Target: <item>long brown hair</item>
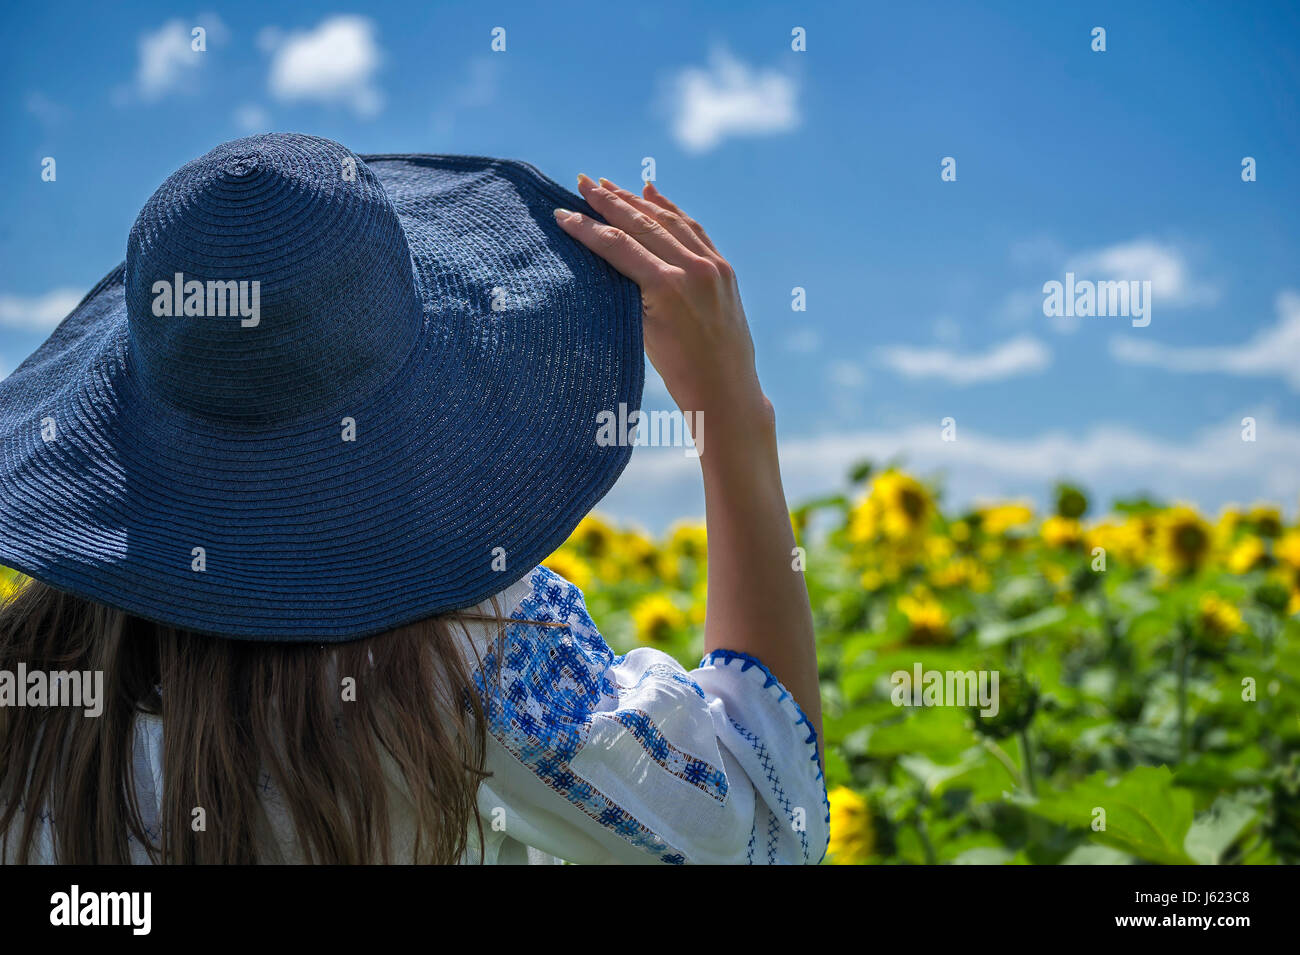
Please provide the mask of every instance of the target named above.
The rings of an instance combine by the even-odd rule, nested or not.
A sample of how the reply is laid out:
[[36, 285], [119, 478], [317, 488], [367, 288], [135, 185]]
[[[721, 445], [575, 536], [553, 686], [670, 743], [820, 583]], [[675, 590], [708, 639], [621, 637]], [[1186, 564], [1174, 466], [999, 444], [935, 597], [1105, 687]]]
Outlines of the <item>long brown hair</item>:
[[[431, 618], [369, 638], [334, 645], [243, 642], [204, 635], [153, 623], [30, 581], [0, 607], [0, 670], [103, 671], [103, 712], [93, 719], [76, 706], [0, 708], [0, 860], [9, 857], [10, 828], [18, 829], [15, 861], [31, 861], [41, 819], [51, 819], [56, 861], [66, 864], [131, 862], [130, 839], [139, 840], [155, 863], [279, 862], [262, 793], [273, 782], [302, 861], [331, 863], [456, 862], [466, 850], [485, 758], [485, 719], [452, 627], [473, 618], [501, 620], [471, 613]], [[162, 811], [148, 831], [137, 796], [133, 766], [136, 717], [141, 713], [160, 715], [163, 725]], [[395, 856], [389, 815], [394, 799], [406, 800], [415, 826], [408, 858]], [[353, 678], [356, 701], [342, 702], [341, 682]], [[204, 832], [191, 828], [198, 807], [207, 819]]]

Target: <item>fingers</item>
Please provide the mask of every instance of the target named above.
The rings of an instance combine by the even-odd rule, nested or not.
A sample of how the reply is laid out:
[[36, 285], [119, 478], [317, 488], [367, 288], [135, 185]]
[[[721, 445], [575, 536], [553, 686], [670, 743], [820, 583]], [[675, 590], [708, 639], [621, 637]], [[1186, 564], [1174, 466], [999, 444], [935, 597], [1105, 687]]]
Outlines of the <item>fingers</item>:
[[662, 280], [669, 268], [665, 262], [618, 227], [599, 223], [590, 217], [564, 209], [556, 209], [553, 214], [562, 229], [625, 276], [637, 283], [643, 291], [654, 286]]
[[697, 265], [700, 256], [685, 246], [653, 216], [639, 210], [610, 190], [600, 186], [583, 174], [578, 179], [579, 192], [611, 225], [616, 226], [663, 261], [682, 268]]
[[659, 192], [653, 182], [648, 182], [644, 185], [646, 189], [645, 200], [679, 217], [706, 246], [715, 254], [720, 254], [701, 226], [673, 203]]
[[704, 243], [683, 216], [653, 203], [631, 191], [623, 188], [604, 178], [600, 178], [600, 185], [613, 193], [633, 208], [654, 218], [683, 246], [698, 255], [707, 257], [717, 252]]

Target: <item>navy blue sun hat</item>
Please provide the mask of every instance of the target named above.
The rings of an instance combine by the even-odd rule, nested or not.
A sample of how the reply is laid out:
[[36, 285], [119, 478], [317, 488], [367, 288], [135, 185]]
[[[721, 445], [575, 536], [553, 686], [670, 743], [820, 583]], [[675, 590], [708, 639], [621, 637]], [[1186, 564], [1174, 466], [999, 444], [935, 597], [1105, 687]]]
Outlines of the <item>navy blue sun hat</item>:
[[270, 133], [227, 143], [176, 171], [149, 199], [130, 232], [125, 262], [103, 279], [30, 357], [0, 384], [0, 562], [57, 588], [163, 623], [221, 636], [272, 641], [339, 642], [478, 603], [523, 577], [560, 544], [623, 471], [632, 447], [597, 443], [598, 414], [640, 407], [643, 367], [639, 289], [559, 229], [551, 212], [558, 205], [599, 218], [586, 202], [525, 163], [491, 158], [427, 155], [356, 155], [329, 139]]

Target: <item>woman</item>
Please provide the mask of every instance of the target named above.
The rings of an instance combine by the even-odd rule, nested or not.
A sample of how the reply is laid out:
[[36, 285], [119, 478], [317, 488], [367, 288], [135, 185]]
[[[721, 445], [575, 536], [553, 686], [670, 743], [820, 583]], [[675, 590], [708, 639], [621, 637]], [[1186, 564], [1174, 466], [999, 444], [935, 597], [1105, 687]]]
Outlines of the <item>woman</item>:
[[[735, 278], [705, 232], [649, 184], [641, 195], [581, 176], [576, 196], [522, 163], [473, 157], [357, 156], [327, 139], [278, 133], [227, 143], [176, 172], [145, 205], [130, 234], [126, 258], [0, 388], [0, 562], [33, 577], [0, 611], [0, 672], [39, 674], [0, 705], [0, 831], [5, 861], [114, 862], [819, 862], [828, 838], [812, 619], [780, 483], [772, 407], [761, 390]], [[701, 452], [710, 551], [704, 661], [691, 672], [651, 647], [616, 656], [601, 637], [574, 585], [538, 566], [619, 476], [631, 443], [594, 440], [599, 414], [640, 406], [642, 345], [689, 422], [708, 421]], [[72, 699], [99, 673], [103, 700]]]

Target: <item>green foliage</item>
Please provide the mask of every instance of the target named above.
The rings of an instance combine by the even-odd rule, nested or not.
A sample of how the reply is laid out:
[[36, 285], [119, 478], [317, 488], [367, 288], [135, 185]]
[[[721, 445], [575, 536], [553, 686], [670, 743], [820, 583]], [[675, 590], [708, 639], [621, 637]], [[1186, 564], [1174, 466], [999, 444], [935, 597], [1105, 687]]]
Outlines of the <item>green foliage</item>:
[[[857, 470], [853, 497], [830, 496], [801, 505], [793, 514], [817, 627], [834, 861], [969, 864], [1300, 863], [1300, 604], [1300, 528], [1281, 526], [1274, 508], [1226, 514], [1216, 522], [1138, 496], [1086, 524], [1088, 494], [1068, 483], [1059, 485], [1045, 521], [1014, 501], [949, 515], [924, 499], [935, 490], [886, 465]], [[630, 584], [617, 564], [602, 566], [575, 541], [567, 550], [596, 569], [588, 595], [595, 616], [625, 650], [637, 642], [632, 628], [618, 625], [649, 592], [666, 592], [699, 622], [704, 592], [659, 580]], [[899, 706], [891, 697], [894, 673], [924, 670], [998, 673], [998, 713], [982, 717], [974, 704]], [[686, 626], [664, 647], [690, 668], [700, 651], [698, 626]], [[1105, 828], [1094, 828], [1094, 809], [1105, 810]], [[685, 578], [699, 585], [702, 567]], [[671, 537], [653, 546], [670, 552]], [[836, 812], [851, 801], [856, 813]]]
[[1184, 848], [1194, 821], [1192, 792], [1174, 787], [1172, 774], [1168, 768], [1138, 767], [1116, 778], [1111, 778], [1106, 771], [1099, 771], [1066, 789], [1047, 793], [1036, 799], [1023, 796], [1016, 799], [1031, 813], [1068, 828], [1088, 829], [1096, 842], [1113, 847], [1147, 861], [1172, 864], [1190, 864], [1194, 861]]
[[[823, 700], [825, 770], [832, 803], [832, 858], [838, 862], [969, 864], [1300, 863], [1300, 532], [1267, 506], [1225, 515], [1212, 525], [1193, 513], [1135, 497], [1086, 527], [1087, 495], [1069, 484], [1058, 486], [1052, 514], [1040, 524], [1025, 505], [1010, 502], [946, 516], [931, 498], [935, 490], [887, 465], [877, 469], [864, 462], [853, 477], [865, 487], [805, 503], [791, 513], [816, 623]], [[651, 642], [692, 668], [702, 653], [707, 547], [701, 525], [677, 525], [659, 540], [590, 515], [547, 563], [583, 587], [593, 616], [617, 651]], [[975, 700], [899, 706], [894, 676], [928, 671], [998, 674], [997, 715], [983, 715]], [[0, 569], [0, 599], [20, 585], [20, 578]]]

